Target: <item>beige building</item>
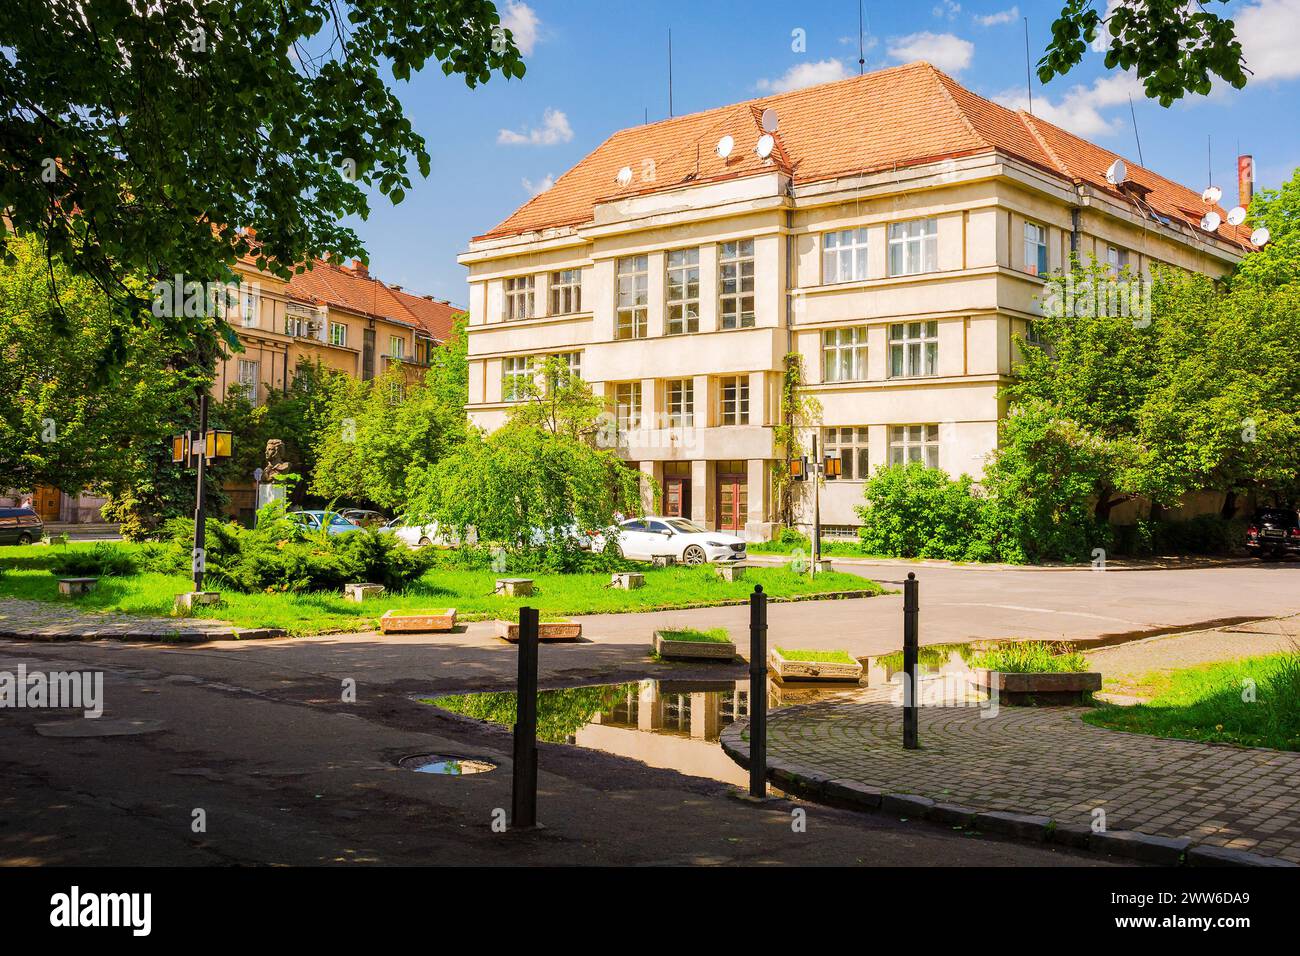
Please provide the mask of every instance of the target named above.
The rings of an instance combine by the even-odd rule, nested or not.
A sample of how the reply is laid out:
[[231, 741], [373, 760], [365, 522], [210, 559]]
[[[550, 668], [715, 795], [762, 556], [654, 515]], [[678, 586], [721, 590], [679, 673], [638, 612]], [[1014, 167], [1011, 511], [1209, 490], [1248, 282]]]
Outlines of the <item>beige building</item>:
[[[841, 458], [844, 474], [822, 488], [822, 520], [831, 533], [853, 529], [865, 475], [881, 464], [919, 459], [955, 474], [980, 475], [1006, 407], [999, 396], [1016, 362], [1014, 336], [1029, 331], [1048, 273], [1061, 268], [1073, 250], [1140, 277], [1157, 261], [1218, 276], [1250, 249], [1246, 232], [1225, 224], [1210, 232], [1200, 227], [1209, 206], [1199, 194], [1130, 163], [1124, 183], [1108, 183], [1107, 170], [1118, 157], [1043, 121], [983, 100], [924, 62], [872, 74], [620, 131], [502, 223], [474, 240], [459, 260], [469, 268], [470, 419], [488, 430], [501, 425], [511, 405], [513, 384], [543, 356], [563, 354], [609, 405], [611, 443], [663, 488], [662, 510], [755, 539], [770, 534], [774, 520], [771, 469], [785, 466], [775, 441], [785, 354], [802, 356], [808, 393], [822, 404], [818, 445]], [[804, 487], [800, 523], [809, 521], [810, 497]]]

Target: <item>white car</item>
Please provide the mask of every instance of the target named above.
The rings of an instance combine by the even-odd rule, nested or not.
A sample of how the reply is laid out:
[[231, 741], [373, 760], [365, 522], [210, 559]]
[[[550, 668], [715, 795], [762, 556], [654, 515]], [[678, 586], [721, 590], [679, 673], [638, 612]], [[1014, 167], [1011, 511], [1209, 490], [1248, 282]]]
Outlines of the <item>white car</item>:
[[746, 541], [728, 533], [710, 531], [680, 517], [648, 516], [621, 522], [615, 530], [617, 546], [623, 556], [630, 559], [648, 560], [658, 556], [670, 556], [680, 563], [694, 565], [710, 562], [736, 562], [747, 558]]
[[448, 545], [452, 543], [441, 536], [438, 524], [434, 522], [429, 524], [408, 524], [405, 518], [399, 517], [393, 519], [381, 527], [380, 531], [390, 533], [409, 547], [414, 548], [428, 547], [435, 544], [442, 545]]

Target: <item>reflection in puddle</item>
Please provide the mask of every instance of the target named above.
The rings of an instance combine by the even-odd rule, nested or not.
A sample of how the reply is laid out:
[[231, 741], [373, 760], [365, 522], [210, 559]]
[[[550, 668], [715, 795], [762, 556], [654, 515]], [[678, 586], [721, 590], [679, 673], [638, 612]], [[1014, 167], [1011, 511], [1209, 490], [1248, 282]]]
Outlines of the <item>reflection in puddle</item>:
[[488, 761], [437, 754], [419, 754], [400, 759], [397, 764], [402, 768], [420, 773], [458, 776], [488, 772], [496, 769], [496, 765]]
[[[538, 740], [567, 743], [635, 759], [648, 765], [745, 787], [749, 775], [725, 754], [718, 742], [722, 730], [734, 721], [750, 716], [750, 681], [642, 681], [542, 691], [538, 695]], [[426, 698], [422, 701], [456, 713], [512, 727], [516, 713], [515, 693], [483, 693]], [[854, 694], [855, 685], [822, 688], [814, 685], [792, 685], [769, 680], [767, 687], [769, 710]]]

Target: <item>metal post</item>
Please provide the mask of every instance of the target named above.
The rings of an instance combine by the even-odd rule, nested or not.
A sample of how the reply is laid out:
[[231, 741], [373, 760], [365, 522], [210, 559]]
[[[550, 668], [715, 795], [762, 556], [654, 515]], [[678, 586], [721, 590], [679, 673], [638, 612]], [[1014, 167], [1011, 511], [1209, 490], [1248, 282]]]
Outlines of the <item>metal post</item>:
[[[201, 387], [199, 402], [199, 418], [194, 549], [192, 560], [192, 568], [195, 592], [202, 592], [206, 564], [205, 545], [206, 520], [205, 489], [206, 439], [208, 427], [208, 392], [206, 387]], [[193, 456], [194, 442], [191, 437], [190, 448]]]
[[750, 597], [750, 687], [749, 700], [750, 720], [749, 725], [750, 747], [750, 796], [759, 799], [766, 797], [767, 653], [767, 622], [766, 613], [767, 597], [761, 585], [757, 585]]
[[539, 612], [535, 608], [521, 607], [520, 614], [517, 690], [517, 718], [513, 729], [514, 733], [511, 828], [516, 829], [536, 827], [537, 755], [536, 741], [537, 719], [538, 648]]
[[918, 697], [917, 671], [919, 646], [918, 620], [919, 610], [918, 582], [913, 572], [909, 572], [908, 577], [904, 584], [904, 639], [903, 656], [905, 679], [903, 725], [904, 749], [918, 749], [917, 735]]
[[810, 576], [814, 576], [818, 571], [821, 560], [820, 493], [820, 482], [822, 471], [822, 462], [819, 451], [817, 435], [815, 433], [812, 438], [811, 474], [814, 490], [814, 503], [812, 549], [812, 561], [810, 569]]

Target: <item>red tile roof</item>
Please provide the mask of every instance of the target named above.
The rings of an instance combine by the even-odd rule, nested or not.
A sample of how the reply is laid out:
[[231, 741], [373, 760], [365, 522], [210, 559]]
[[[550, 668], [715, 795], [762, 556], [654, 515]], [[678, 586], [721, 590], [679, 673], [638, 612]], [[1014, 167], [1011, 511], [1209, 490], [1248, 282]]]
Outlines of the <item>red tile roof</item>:
[[[1022, 111], [1014, 111], [974, 94], [928, 63], [919, 62], [616, 132], [557, 181], [479, 239], [487, 239], [591, 222], [595, 203], [702, 182], [743, 177], [780, 169], [802, 184], [998, 151], [1131, 204], [1135, 200], [1105, 182], [1105, 169], [1119, 156]], [[1157, 213], [1195, 227], [1210, 208], [1197, 193], [1128, 161], [1129, 179], [1150, 190], [1143, 201]], [[766, 108], [774, 108], [780, 121], [772, 161], [760, 160], [753, 149], [762, 133], [759, 117]], [[1249, 230], [1224, 224], [1217, 230], [1221, 239], [1247, 245]], [[718, 158], [714, 146], [723, 135], [731, 135], [736, 143], [728, 159]], [[632, 183], [622, 187], [615, 179], [624, 166], [633, 170]]]

